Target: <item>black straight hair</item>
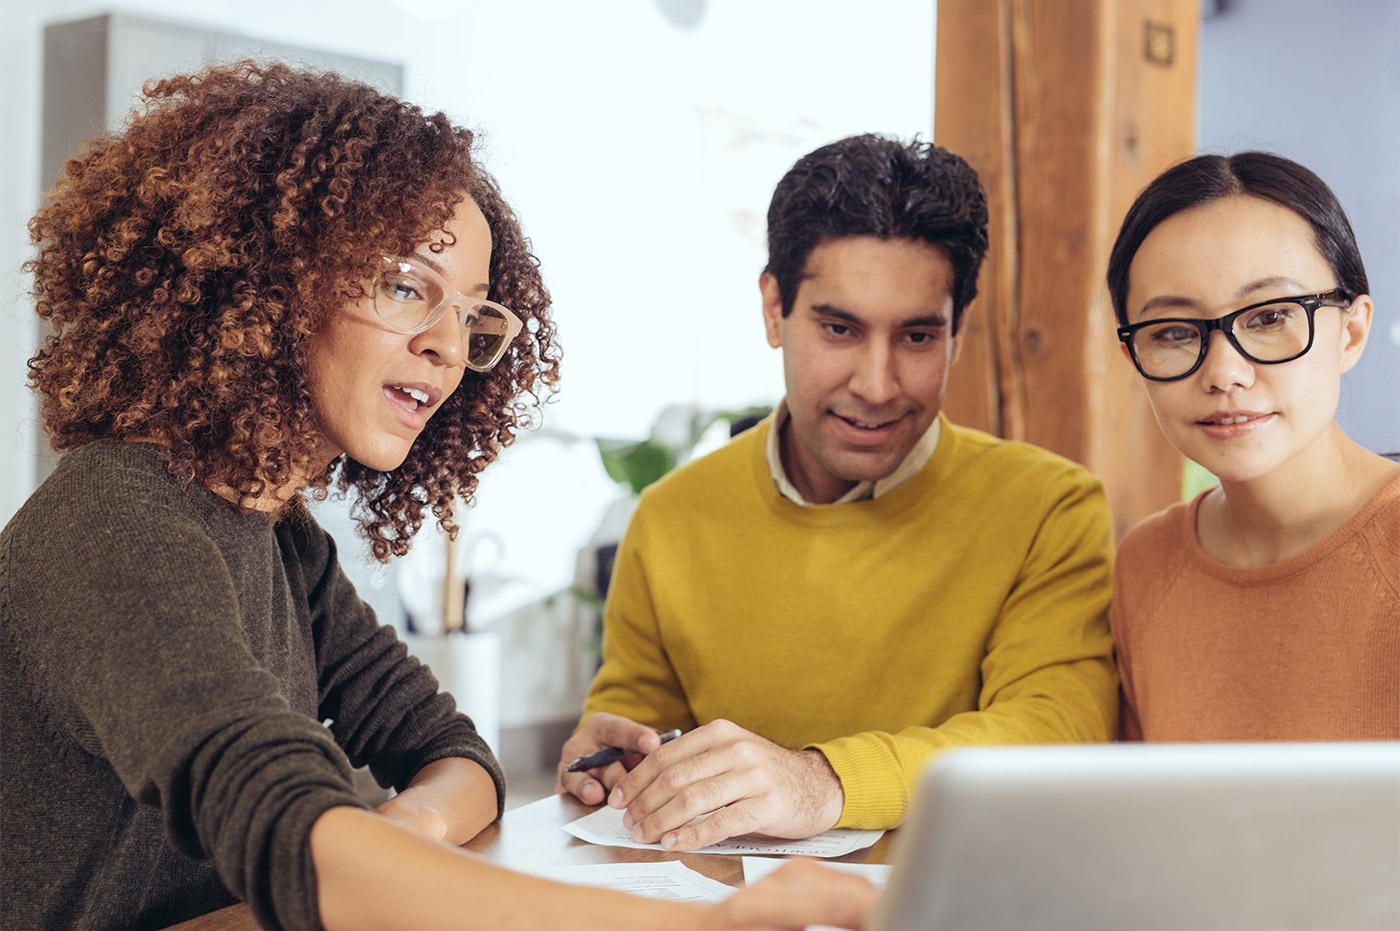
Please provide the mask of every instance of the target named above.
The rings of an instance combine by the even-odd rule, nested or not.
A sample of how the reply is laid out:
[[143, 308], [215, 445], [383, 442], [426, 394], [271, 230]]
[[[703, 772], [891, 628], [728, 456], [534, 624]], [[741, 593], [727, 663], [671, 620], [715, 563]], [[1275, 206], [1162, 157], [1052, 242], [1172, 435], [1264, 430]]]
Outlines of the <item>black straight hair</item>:
[[1184, 161], [1163, 172], [1138, 195], [1123, 222], [1109, 258], [1107, 281], [1115, 314], [1120, 325], [1128, 323], [1126, 302], [1131, 264], [1143, 241], [1157, 225], [1174, 214], [1230, 195], [1247, 195], [1267, 200], [1286, 208], [1303, 218], [1313, 231], [1316, 248], [1332, 270], [1338, 287], [1349, 300], [1369, 292], [1368, 281], [1352, 227], [1334, 193], [1316, 174], [1296, 162], [1268, 152], [1249, 151], [1230, 156], [1204, 155]]

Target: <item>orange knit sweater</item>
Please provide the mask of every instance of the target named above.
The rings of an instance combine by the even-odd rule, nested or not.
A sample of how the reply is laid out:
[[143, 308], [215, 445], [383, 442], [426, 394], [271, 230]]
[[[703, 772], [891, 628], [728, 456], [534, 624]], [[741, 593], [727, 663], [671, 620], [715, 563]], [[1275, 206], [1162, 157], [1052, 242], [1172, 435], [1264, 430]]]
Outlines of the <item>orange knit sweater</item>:
[[1228, 568], [1204, 553], [1194, 532], [1201, 495], [1147, 518], [1125, 537], [1119, 551], [1111, 621], [1122, 685], [1122, 737], [1155, 741], [1400, 739], [1400, 476], [1391, 480], [1339, 530], [1298, 556], [1263, 568]]

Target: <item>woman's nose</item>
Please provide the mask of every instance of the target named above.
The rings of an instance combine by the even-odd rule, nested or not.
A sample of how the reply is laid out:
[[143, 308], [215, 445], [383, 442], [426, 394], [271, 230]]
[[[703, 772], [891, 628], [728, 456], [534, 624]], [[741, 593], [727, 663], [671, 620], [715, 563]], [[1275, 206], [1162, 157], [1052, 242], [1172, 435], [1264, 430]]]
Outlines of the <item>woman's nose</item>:
[[1201, 366], [1199, 376], [1207, 390], [1227, 391], [1233, 387], [1247, 387], [1253, 384], [1255, 373], [1255, 364], [1243, 356], [1222, 331], [1214, 331], [1206, 345], [1206, 354]]

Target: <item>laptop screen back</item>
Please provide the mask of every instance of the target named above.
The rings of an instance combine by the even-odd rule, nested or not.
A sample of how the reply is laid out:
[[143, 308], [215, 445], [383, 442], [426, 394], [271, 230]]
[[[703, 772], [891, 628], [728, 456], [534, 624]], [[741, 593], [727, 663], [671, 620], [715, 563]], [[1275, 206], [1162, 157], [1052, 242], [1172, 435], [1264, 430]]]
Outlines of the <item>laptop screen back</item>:
[[1292, 743], [959, 748], [938, 757], [925, 773], [911, 815], [897, 837], [892, 877], [871, 927], [878, 931], [943, 931], [947, 929], [1174, 929], [1246, 931], [1400, 929], [1400, 743], [1300, 744]]

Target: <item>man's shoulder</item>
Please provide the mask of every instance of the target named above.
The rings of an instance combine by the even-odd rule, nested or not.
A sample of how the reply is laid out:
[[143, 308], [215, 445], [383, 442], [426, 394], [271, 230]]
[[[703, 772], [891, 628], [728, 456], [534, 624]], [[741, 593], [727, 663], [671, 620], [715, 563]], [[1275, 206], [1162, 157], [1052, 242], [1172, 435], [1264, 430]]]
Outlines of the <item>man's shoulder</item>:
[[755, 458], [762, 455], [769, 422], [764, 422], [741, 433], [719, 448], [676, 468], [643, 491], [641, 501], [648, 509], [693, 504], [697, 501], [714, 500], [717, 495], [733, 500], [736, 491], [747, 482], [751, 484]]
[[1093, 487], [1101, 486], [1101, 481], [1083, 465], [1054, 452], [1028, 442], [1000, 438], [976, 429], [948, 423], [953, 452], [950, 468], [953, 472], [982, 481], [1002, 483], [1021, 479], [1029, 485], [1057, 478], [1068, 483]]

